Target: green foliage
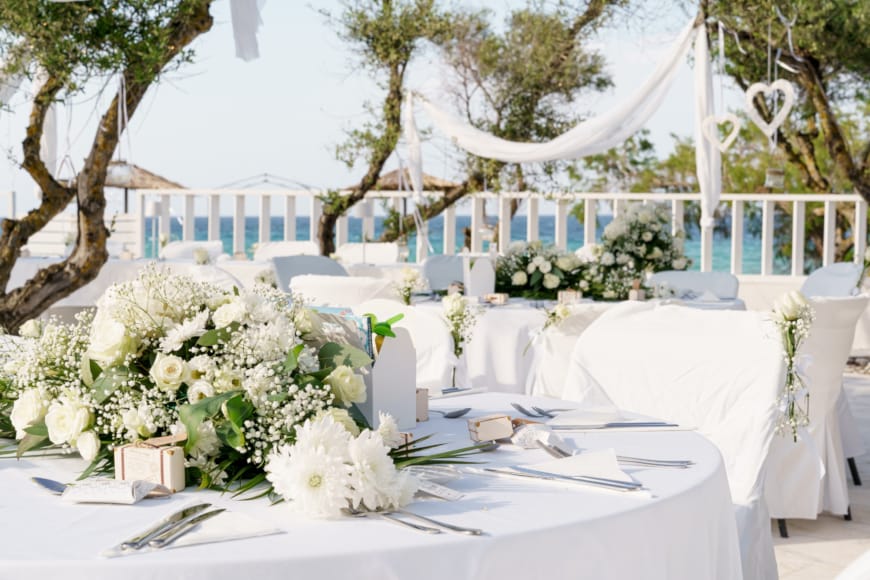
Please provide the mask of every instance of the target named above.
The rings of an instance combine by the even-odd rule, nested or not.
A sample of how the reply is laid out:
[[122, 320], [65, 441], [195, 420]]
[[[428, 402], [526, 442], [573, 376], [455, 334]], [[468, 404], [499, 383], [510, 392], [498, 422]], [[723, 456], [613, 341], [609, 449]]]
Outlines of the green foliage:
[[[172, 20], [192, 11], [195, 4], [202, 4], [206, 0], [124, 0], [73, 2], [64, 3], [41, 0], [0, 1], [0, 60], [6, 60], [6, 69], [35, 74], [35, 68], [30, 62], [35, 62], [50, 75], [63, 80], [67, 91], [71, 93], [81, 90], [88, 79], [125, 69], [138, 82], [150, 82], [161, 72], [163, 55], [167, 52]], [[190, 58], [191, 52], [184, 52], [178, 63]]]

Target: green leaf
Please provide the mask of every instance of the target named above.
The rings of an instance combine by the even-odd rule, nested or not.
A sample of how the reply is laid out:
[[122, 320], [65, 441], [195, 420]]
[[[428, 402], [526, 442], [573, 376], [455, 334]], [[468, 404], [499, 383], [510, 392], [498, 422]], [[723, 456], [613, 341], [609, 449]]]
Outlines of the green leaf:
[[119, 366], [121, 367], [112, 367], [104, 371], [100, 374], [99, 378], [94, 381], [92, 388], [94, 395], [94, 399], [97, 404], [105, 402], [122, 384], [128, 380], [130, 371], [127, 367]]
[[304, 348], [304, 345], [300, 344], [295, 347], [289, 351], [285, 360], [283, 368], [285, 373], [292, 373], [298, 366], [298, 356]]
[[238, 427], [241, 428], [245, 420], [253, 414], [254, 408], [252, 404], [244, 399], [241, 393], [236, 396], [228, 400], [223, 408], [226, 410], [226, 415], [228, 420]]
[[196, 344], [199, 346], [203, 346], [207, 347], [214, 346], [220, 342], [227, 342], [235, 332], [239, 329], [240, 325], [238, 322], [234, 322], [227, 326], [222, 328], [208, 330], [197, 340]]
[[216, 345], [218, 341], [218, 333], [216, 329], [213, 329], [206, 332], [197, 340], [196, 344], [199, 346], [205, 346], [207, 347]]
[[543, 278], [543, 273], [539, 270], [535, 270], [531, 275], [529, 283], [532, 286], [537, 285]]
[[399, 313], [383, 322], [383, 323], [391, 326], [391, 325], [396, 323], [404, 318], [404, 313]]
[[219, 438], [228, 445], [233, 448], [240, 448], [244, 445], [245, 439], [241, 429], [230, 421], [226, 421], [216, 426], [215, 431]]
[[51, 445], [51, 442], [49, 441], [47, 436], [42, 436], [27, 434], [19, 443], [16, 452], [16, 456], [19, 460], [25, 452], [42, 448]]
[[89, 361], [89, 366], [92, 379], [94, 380], [98, 379], [101, 374], [102, 374], [103, 370], [97, 362], [91, 359]]
[[389, 324], [382, 322], [380, 322], [372, 326], [372, 332], [381, 336], [391, 337], [395, 338], [395, 334]]
[[24, 431], [29, 434], [32, 435], [44, 437], [48, 437], [48, 430], [46, 425], [44, 423], [35, 425], [25, 428]]
[[206, 398], [193, 404], [186, 404], [179, 407], [178, 410], [179, 418], [184, 425], [187, 432], [187, 441], [184, 446], [185, 452], [188, 452], [194, 447], [198, 440], [198, 429], [204, 420], [212, 418], [221, 412], [221, 408], [224, 403], [233, 397], [238, 395], [238, 391], [233, 391]]
[[345, 365], [354, 368], [360, 368], [368, 365], [372, 363], [372, 359], [362, 350], [352, 346], [329, 342], [322, 346], [319, 352], [318, 356], [321, 368], [329, 368], [333, 369], [341, 365]]

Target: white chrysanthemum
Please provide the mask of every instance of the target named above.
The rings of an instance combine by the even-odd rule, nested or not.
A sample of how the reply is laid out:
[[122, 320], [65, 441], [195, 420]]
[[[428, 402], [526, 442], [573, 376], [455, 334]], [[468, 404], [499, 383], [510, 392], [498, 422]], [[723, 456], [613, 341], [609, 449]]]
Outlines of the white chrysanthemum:
[[189, 403], [195, 403], [204, 399], [215, 395], [214, 387], [208, 381], [202, 380], [198, 380], [190, 384], [187, 393], [187, 398]]
[[277, 493], [293, 502], [301, 511], [310, 515], [327, 517], [340, 515], [341, 509], [348, 506], [348, 497], [350, 493], [350, 481], [349, 468], [341, 458], [333, 455], [321, 453], [318, 449], [297, 443], [291, 447], [284, 447], [270, 455], [265, 467], [266, 475]]
[[161, 340], [161, 348], [166, 353], [171, 353], [181, 349], [184, 343], [194, 337], [201, 336], [205, 331], [205, 327], [207, 323], [209, 314], [208, 310], [203, 310], [192, 317], [185, 320], [180, 324], [177, 324], [172, 327]]
[[379, 411], [379, 425], [377, 431], [386, 445], [390, 448], [395, 448], [400, 446], [403, 442], [403, 440], [394, 417], [390, 414]]
[[337, 424], [342, 426], [350, 435], [355, 437], [360, 434], [360, 429], [347, 410], [335, 407], [329, 407], [318, 412], [314, 420], [319, 421], [328, 415]]
[[223, 328], [228, 326], [235, 322], [241, 323], [245, 321], [247, 314], [245, 305], [240, 299], [236, 298], [230, 302], [221, 306], [214, 312], [213, 317], [214, 324], [218, 328]]
[[355, 508], [362, 506], [369, 510], [375, 510], [386, 507], [398, 507], [388, 505], [388, 498], [384, 492], [390, 488], [396, 473], [395, 465], [388, 454], [389, 450], [378, 433], [367, 430], [351, 441], [348, 447], [350, 457], [351, 469], [350, 481], [352, 489], [351, 502]]
[[327, 415], [321, 419], [314, 421], [308, 420], [302, 425], [296, 427], [296, 446], [317, 449], [321, 454], [337, 457], [343, 461], [347, 460], [347, 446], [352, 435], [340, 424], [335, 422], [331, 416]]

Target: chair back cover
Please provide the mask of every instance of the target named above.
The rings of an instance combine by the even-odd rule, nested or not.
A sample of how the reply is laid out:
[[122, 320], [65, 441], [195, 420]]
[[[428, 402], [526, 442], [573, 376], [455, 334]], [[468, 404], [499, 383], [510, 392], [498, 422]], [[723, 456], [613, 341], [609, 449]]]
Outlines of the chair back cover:
[[311, 241], [300, 240], [298, 241], [285, 241], [263, 242], [257, 245], [253, 257], [253, 261], [267, 261], [275, 257], [282, 256], [307, 255], [315, 256], [320, 255], [319, 248], [317, 244]]
[[393, 242], [382, 242], [370, 243], [344, 243], [337, 248], [336, 253], [339, 259], [346, 264], [360, 263], [377, 264], [389, 264], [398, 262], [400, 253], [398, 244]]
[[483, 296], [494, 292], [495, 288], [495, 277], [494, 260], [489, 256], [472, 258], [467, 256], [462, 258], [464, 260], [463, 271], [463, 280], [466, 296], [473, 297]]
[[599, 303], [580, 304], [571, 306], [571, 315], [556, 325], [543, 330], [534, 338], [526, 355], [533, 357], [532, 368], [528, 376], [526, 391], [530, 395], [558, 398], [564, 398], [565, 378], [568, 374], [573, 349], [578, 338], [601, 314], [611, 307], [610, 303]]
[[286, 291], [289, 289], [291, 280], [296, 276], [310, 274], [329, 276], [348, 276], [347, 272], [339, 263], [326, 257], [320, 256], [306, 256], [281, 256], [273, 257], [272, 261], [279, 289]]
[[680, 297], [689, 292], [696, 295], [702, 295], [710, 292], [720, 299], [734, 299], [738, 297], [739, 281], [735, 275], [725, 272], [706, 272], [670, 270], [652, 273], [648, 280], [649, 284], [654, 287], [664, 284], [676, 291], [676, 296]]
[[390, 300], [382, 299], [375, 299], [353, 306], [354, 313], [360, 315], [370, 313], [375, 315], [381, 321], [400, 313], [405, 314], [403, 318], [392, 326], [406, 329], [410, 335], [416, 354], [416, 387], [430, 389], [430, 394], [437, 394], [445, 387], [450, 386], [451, 378], [451, 370], [455, 362], [452, 339], [446, 323], [435, 314]]
[[812, 272], [805, 281], [801, 288], [801, 292], [807, 297], [826, 296], [853, 296], [859, 292], [857, 287], [863, 270], [860, 265], [849, 262], [841, 262], [825, 266]]
[[463, 269], [462, 258], [458, 255], [430, 255], [423, 261], [422, 266], [423, 277], [427, 280], [428, 284], [430, 290], [446, 290], [452, 282], [463, 282]]
[[840, 427], [838, 402], [843, 395], [842, 377], [853, 339], [857, 322], [867, 307], [869, 298], [865, 296], [817, 298], [809, 299], [815, 314], [809, 333], [798, 353], [798, 365], [804, 384], [810, 395], [810, 422], [803, 435], [796, 443], [790, 433], [775, 438], [772, 445], [765, 487], [765, 493], [771, 516], [777, 518], [796, 518], [815, 519], [822, 510], [841, 515], [847, 514], [849, 503], [846, 475], [846, 464]]
[[289, 290], [295, 294], [300, 294], [313, 305], [320, 306], [353, 307], [364, 302], [379, 298], [395, 301], [397, 304], [401, 304], [393, 282], [389, 280], [380, 278], [356, 277], [305, 274], [292, 277], [289, 284]]
[[765, 464], [778, 416], [777, 399], [784, 382], [784, 362], [777, 332], [765, 314], [759, 312], [702, 310], [673, 305], [657, 305], [648, 303], [627, 303], [611, 307], [582, 333], [576, 343], [566, 384], [565, 398], [596, 403], [608, 398], [620, 408], [694, 427], [717, 446], [722, 454], [735, 507], [745, 578], [776, 578], [777, 574], [768, 514], [763, 494]]
[[193, 261], [195, 258], [195, 251], [198, 249], [205, 249], [208, 253], [210, 262], [215, 262], [223, 253], [223, 242], [219, 240], [205, 241], [195, 241], [175, 241], [169, 243], [161, 249], [159, 255], [161, 259], [170, 260], [188, 260]]

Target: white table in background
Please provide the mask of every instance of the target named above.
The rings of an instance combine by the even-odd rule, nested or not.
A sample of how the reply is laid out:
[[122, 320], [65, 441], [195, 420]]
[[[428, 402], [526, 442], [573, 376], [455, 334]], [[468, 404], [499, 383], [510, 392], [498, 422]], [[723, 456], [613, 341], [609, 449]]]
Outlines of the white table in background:
[[[688, 470], [626, 469], [655, 496], [634, 497], [629, 494], [554, 483], [469, 474], [449, 484], [466, 495], [457, 502], [417, 501], [410, 509], [457, 524], [485, 529], [487, 536], [473, 537], [450, 534], [424, 535], [379, 521], [355, 519], [311, 520], [295, 514], [287, 503], [271, 507], [266, 500], [238, 501], [215, 492], [187, 491], [168, 500], [149, 500], [134, 506], [66, 505], [28, 480], [35, 474], [71, 482], [84, 462], [70, 459], [0, 460], [0, 518], [0, 580], [84, 580], [205, 579], [214, 580], [309, 578], [380, 580], [386, 578], [504, 580], [510, 578], [553, 580], [572, 578], [670, 580], [739, 579], [741, 571], [735, 523], [723, 465], [715, 447], [694, 431], [566, 433], [585, 449], [615, 448], [618, 453], [652, 457], [691, 459], [697, 464]], [[193, 500], [204, 500], [261, 519], [287, 531], [283, 534], [103, 560], [96, 554]], [[549, 405], [556, 401], [490, 393], [449, 398], [432, 403], [440, 408], [473, 407], [471, 417], [510, 410], [510, 401]], [[454, 446], [468, 445], [466, 420], [433, 419], [418, 426], [417, 434], [438, 433], [434, 438]], [[493, 465], [536, 463], [550, 458], [542, 452], [505, 445], [478, 458]]]

